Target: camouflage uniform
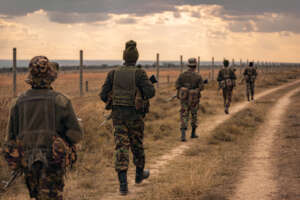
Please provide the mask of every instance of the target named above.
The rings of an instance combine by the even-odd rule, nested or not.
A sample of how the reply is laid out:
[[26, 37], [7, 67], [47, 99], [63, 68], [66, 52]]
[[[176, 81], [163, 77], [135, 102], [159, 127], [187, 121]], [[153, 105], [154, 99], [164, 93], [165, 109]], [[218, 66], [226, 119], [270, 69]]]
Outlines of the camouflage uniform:
[[[129, 161], [129, 147], [133, 154], [134, 163], [138, 169], [144, 169], [145, 163], [145, 155], [143, 146], [144, 128], [143, 113], [136, 108], [135, 101], [137, 91], [141, 92], [143, 100], [147, 100], [151, 98], [155, 95], [155, 91], [154, 87], [148, 78], [146, 72], [142, 69], [135, 66], [138, 56], [137, 49], [134, 48], [127, 50], [127, 44], [134, 41], [129, 41], [126, 45], [126, 49], [124, 52], [124, 56], [125, 64], [117, 69], [109, 72], [99, 95], [102, 101], [108, 103], [111, 93], [112, 105], [112, 117], [114, 130], [116, 158], [115, 165], [115, 169], [119, 174], [125, 172], [124, 178], [127, 177], [126, 173], [128, 169]], [[124, 194], [128, 191], [123, 191], [120, 189], [121, 193]], [[125, 181], [120, 180], [120, 184]]]
[[257, 75], [257, 71], [255, 67], [253, 67], [253, 63], [251, 62], [250, 62], [248, 67], [245, 68], [243, 75], [244, 75], [244, 79], [246, 82], [246, 93], [248, 101], [250, 101], [250, 94], [251, 96], [251, 100], [255, 99], [254, 98], [254, 94], [255, 82]]
[[[196, 98], [196, 102], [192, 104], [190, 102], [188, 96], [184, 99], [181, 99], [180, 120], [181, 118], [181, 130], [182, 132], [188, 129], [188, 124], [190, 112], [192, 117], [191, 120], [192, 134], [192, 138], [194, 137], [195, 131], [197, 127], [197, 114], [199, 107], [199, 101], [201, 96], [200, 93], [204, 88], [203, 80], [201, 76], [195, 72], [195, 68], [197, 64], [196, 61], [197, 60], [189, 59], [190, 64], [189, 62], [190, 69], [180, 74], [176, 82], [176, 88], [178, 92], [179, 95], [181, 88], [186, 88], [190, 91], [193, 90], [198, 89], [198, 93]], [[182, 136], [182, 138], [185, 142], [185, 132]]]
[[[56, 69], [54, 64], [49, 62], [47, 58], [42, 56], [38, 56], [33, 58], [30, 63], [29, 71], [30, 73], [26, 81], [33, 87], [27, 91], [16, 99], [11, 108], [9, 120], [8, 131], [4, 153], [5, 157], [12, 169], [22, 168], [25, 176], [25, 181], [31, 197], [40, 200], [63, 200], [64, 175], [66, 167], [75, 160], [74, 153], [74, 145], [82, 139], [82, 132], [72, 107], [71, 101], [68, 98], [52, 89], [50, 84], [56, 79], [57, 75]], [[18, 149], [19, 155], [14, 154], [14, 149]]]
[[225, 113], [227, 114], [229, 113], [229, 109], [231, 102], [233, 89], [235, 86], [236, 77], [235, 73], [233, 69], [228, 67], [229, 65], [229, 61], [225, 60], [224, 63], [224, 67], [219, 71], [217, 80], [219, 83], [219, 87], [222, 88], [223, 94], [224, 103]]

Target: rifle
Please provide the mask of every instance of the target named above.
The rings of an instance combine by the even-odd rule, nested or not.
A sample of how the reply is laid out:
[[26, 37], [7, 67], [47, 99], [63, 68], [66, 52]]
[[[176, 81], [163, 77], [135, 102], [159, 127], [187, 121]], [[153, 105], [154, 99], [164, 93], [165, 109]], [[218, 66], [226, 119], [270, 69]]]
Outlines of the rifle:
[[0, 193], [2, 193], [6, 192], [9, 187], [15, 182], [17, 178], [23, 174], [23, 172], [22, 168], [17, 168], [19, 169], [15, 170], [12, 172], [10, 177], [8, 181], [1, 181], [5, 184], [4, 185], [1, 189], [0, 187]]

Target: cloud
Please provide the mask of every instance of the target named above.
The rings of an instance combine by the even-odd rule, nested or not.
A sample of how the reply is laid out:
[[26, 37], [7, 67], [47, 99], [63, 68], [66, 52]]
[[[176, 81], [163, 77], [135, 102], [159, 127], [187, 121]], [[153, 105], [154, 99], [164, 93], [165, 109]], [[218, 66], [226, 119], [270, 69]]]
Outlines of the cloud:
[[122, 18], [116, 21], [117, 24], [133, 24], [137, 23], [137, 19], [128, 17], [126, 18]]
[[48, 13], [49, 19], [52, 21], [65, 24], [80, 23], [85, 23], [101, 21], [105, 21], [111, 18], [110, 17], [108, 14], [104, 13], [80, 13], [74, 12], [70, 13], [66, 13], [54, 11], [52, 11]]

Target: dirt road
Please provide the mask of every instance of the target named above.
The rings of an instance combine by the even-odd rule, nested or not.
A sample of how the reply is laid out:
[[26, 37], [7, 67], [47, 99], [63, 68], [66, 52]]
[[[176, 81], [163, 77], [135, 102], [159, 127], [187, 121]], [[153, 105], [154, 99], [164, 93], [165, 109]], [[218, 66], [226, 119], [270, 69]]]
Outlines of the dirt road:
[[[166, 167], [170, 161], [183, 154], [185, 150], [187, 150], [196, 141], [190, 141], [180, 145], [164, 155], [158, 158], [156, 162], [150, 165], [151, 173], [151, 178], [157, 176], [162, 170], [166, 169]], [[243, 102], [233, 106], [230, 112], [231, 115], [227, 115], [221, 114], [214, 116], [208, 119], [204, 122], [200, 124], [201, 130], [205, 130], [204, 132], [198, 133], [202, 137], [209, 135], [215, 128], [227, 120], [234, 114], [246, 108], [250, 104], [247, 102]], [[113, 193], [109, 193], [103, 196], [100, 200], [108, 200], [129, 199], [134, 199], [136, 193], [143, 191], [143, 185], [147, 185], [147, 181], [145, 181], [140, 185], [135, 185], [133, 181], [134, 177], [129, 175], [128, 179], [129, 181], [129, 186], [130, 194], [125, 197], [120, 196], [118, 192]], [[259, 99], [265, 96], [277, 91], [281, 89], [287, 88], [300, 82], [299, 80], [292, 82], [260, 93], [260, 94], [256, 95], [256, 99]], [[281, 105], [283, 106], [286, 104], [282, 101]], [[289, 93], [290, 96], [293, 93]], [[255, 199], [260, 199], [259, 197]], [[254, 199], [256, 198], [251, 198]]]
[[278, 190], [277, 183], [275, 175], [275, 170], [276, 170], [272, 164], [276, 157], [272, 156], [272, 146], [274, 141], [275, 135], [279, 129], [282, 118], [290, 102], [290, 97], [297, 92], [300, 91], [299, 87], [289, 92], [280, 99], [268, 115], [266, 123], [260, 128], [258, 132], [258, 136], [253, 147], [250, 152], [249, 161], [246, 166], [242, 171], [241, 176], [243, 177], [240, 182], [237, 186], [234, 196], [229, 199], [238, 200], [251, 200], [255, 199], [260, 200], [271, 200], [276, 199]]

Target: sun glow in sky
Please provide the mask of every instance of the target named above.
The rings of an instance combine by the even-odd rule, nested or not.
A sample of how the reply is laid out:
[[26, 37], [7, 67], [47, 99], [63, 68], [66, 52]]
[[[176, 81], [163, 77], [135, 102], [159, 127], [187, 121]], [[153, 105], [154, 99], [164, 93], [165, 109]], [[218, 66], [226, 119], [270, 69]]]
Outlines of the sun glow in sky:
[[[272, 10], [240, 13], [228, 8], [224, 5], [212, 4], [186, 4], [182, 3], [177, 5], [162, 4], [167, 8], [151, 12], [144, 8], [143, 12], [123, 11], [80, 12], [80, 6], [73, 10], [64, 12], [58, 9], [48, 9], [41, 6], [39, 9], [29, 10], [24, 9], [24, 13], [11, 14], [0, 9], [0, 59], [10, 59], [13, 47], [18, 47], [18, 59], [29, 59], [36, 55], [45, 55], [51, 59], [78, 59], [80, 49], [84, 50], [84, 59], [121, 59], [125, 41], [132, 39], [137, 41], [141, 60], [154, 60], [156, 53], [161, 53], [161, 60], [178, 60], [180, 55], [187, 57], [201, 56], [201, 60], [210, 60], [213, 55], [218, 61], [224, 58], [249, 59], [264, 61], [300, 62], [300, 27], [299, 16], [282, 11]], [[148, 9], [157, 8], [152, 3]], [[158, 4], [165, 1], [161, 0], [156, 3]]]

